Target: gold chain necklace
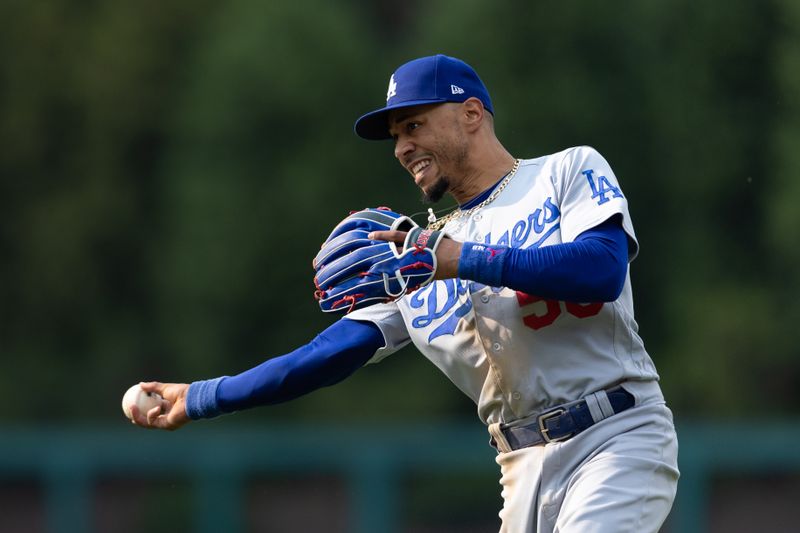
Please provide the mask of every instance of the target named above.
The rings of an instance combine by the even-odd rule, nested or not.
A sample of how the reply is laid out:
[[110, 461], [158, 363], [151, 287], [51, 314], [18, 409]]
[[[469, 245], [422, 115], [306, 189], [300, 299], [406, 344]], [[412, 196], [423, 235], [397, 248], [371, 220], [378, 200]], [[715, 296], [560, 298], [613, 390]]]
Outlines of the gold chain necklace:
[[515, 159], [513, 167], [503, 180], [484, 201], [466, 211], [459, 209], [453, 211], [438, 220], [430, 207], [428, 210], [428, 222], [427, 229], [432, 230], [439, 230], [450, 222], [465, 217], [469, 217], [471, 214], [487, 205], [496, 199], [513, 177], [517, 171], [522, 159]]

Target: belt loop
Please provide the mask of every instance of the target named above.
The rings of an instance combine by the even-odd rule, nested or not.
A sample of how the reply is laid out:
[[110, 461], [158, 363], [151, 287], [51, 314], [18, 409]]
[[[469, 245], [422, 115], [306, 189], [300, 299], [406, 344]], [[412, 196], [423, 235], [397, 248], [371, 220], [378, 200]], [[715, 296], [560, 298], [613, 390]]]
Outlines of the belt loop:
[[615, 414], [615, 412], [610, 402], [606, 390], [601, 390], [596, 393], [597, 401], [598, 399], [599, 406], [604, 415], [604, 418], [607, 418]]
[[606, 390], [601, 390], [588, 395], [583, 399], [585, 402], [588, 408], [594, 423], [599, 422], [615, 414], [615, 412], [610, 402]]
[[500, 427], [500, 423], [493, 423], [488, 426], [488, 430], [493, 439], [493, 440], [498, 451], [502, 453], [506, 453], [512, 451], [512, 449], [507, 440]]
[[605, 417], [595, 393], [587, 395], [584, 399], [591, 415], [593, 422], [596, 423], [604, 419]]

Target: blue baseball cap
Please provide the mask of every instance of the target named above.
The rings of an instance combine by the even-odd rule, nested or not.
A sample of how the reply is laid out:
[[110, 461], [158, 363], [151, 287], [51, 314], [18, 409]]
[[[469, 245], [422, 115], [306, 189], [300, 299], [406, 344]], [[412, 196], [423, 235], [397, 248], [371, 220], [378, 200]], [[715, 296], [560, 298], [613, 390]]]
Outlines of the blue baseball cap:
[[390, 139], [388, 120], [388, 112], [394, 109], [426, 104], [450, 102], [463, 102], [471, 97], [478, 97], [488, 111], [493, 114], [493, 108], [487, 89], [473, 68], [459, 59], [439, 54], [413, 60], [399, 67], [391, 76], [387, 93], [386, 106], [361, 116], [355, 123], [354, 129], [357, 135], [368, 140], [379, 140]]

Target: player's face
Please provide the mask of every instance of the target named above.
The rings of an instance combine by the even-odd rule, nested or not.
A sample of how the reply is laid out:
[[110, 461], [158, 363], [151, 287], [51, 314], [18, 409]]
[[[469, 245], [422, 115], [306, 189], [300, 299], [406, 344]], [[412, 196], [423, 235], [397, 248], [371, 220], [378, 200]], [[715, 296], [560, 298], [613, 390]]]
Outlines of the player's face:
[[465, 174], [468, 150], [466, 138], [462, 131], [458, 118], [459, 104], [446, 103], [409, 107], [392, 112], [389, 116], [390, 133], [395, 141], [395, 155], [399, 161], [409, 172], [422, 191], [424, 201], [437, 203], [461, 178]]

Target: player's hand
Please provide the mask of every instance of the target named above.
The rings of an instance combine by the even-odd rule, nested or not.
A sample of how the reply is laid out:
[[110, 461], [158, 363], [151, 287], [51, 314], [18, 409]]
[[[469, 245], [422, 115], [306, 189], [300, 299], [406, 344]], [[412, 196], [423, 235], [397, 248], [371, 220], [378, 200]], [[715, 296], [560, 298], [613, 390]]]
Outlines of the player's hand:
[[185, 399], [189, 384], [150, 382], [144, 382], [139, 385], [145, 392], [155, 392], [162, 396], [163, 402], [161, 406], [153, 408], [146, 413], [141, 412], [135, 405], [131, 407], [132, 422], [136, 425], [149, 429], [176, 430], [191, 421], [185, 411]]
[[[441, 240], [436, 250], [437, 268], [433, 279], [449, 279], [458, 277], [458, 266], [463, 244], [446, 237]], [[401, 246], [404, 244], [407, 232], [395, 230], [390, 230], [386, 231], [377, 231], [371, 232], [368, 236], [369, 239], [393, 242]]]

